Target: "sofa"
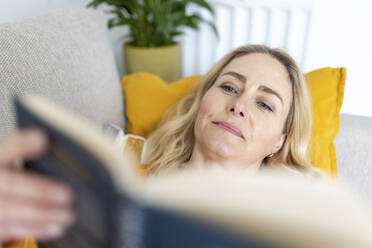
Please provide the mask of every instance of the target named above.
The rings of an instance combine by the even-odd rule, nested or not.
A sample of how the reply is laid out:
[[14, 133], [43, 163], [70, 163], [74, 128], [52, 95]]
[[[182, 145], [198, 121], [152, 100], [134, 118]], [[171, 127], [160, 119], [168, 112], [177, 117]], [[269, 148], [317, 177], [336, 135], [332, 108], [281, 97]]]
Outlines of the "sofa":
[[[15, 130], [15, 118], [11, 102], [13, 94], [37, 93], [47, 96], [56, 102], [63, 105], [99, 125], [109, 122], [113, 123], [124, 129], [126, 124], [125, 109], [125, 101], [118, 72], [109, 40], [106, 24], [107, 20], [105, 15], [98, 11], [85, 9], [65, 9], [55, 11], [39, 16], [9, 23], [0, 23], [0, 139]], [[372, 137], [372, 118], [346, 114], [341, 114], [340, 130], [335, 140], [338, 167], [339, 181], [350, 185], [359, 192], [362, 197], [372, 202], [372, 152], [370, 153]]]

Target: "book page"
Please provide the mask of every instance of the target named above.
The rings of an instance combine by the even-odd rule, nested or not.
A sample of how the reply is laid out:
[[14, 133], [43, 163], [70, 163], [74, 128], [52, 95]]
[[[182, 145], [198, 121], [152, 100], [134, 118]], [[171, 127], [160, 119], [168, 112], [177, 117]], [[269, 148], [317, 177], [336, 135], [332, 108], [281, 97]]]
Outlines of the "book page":
[[227, 231], [238, 233], [243, 236], [250, 234], [263, 240], [272, 240], [273, 243], [286, 245], [293, 247], [372, 247], [372, 223], [371, 212], [355, 193], [339, 184], [332, 181], [307, 179], [289, 174], [276, 171], [269, 171], [259, 174], [254, 174], [240, 169], [224, 169], [220, 167], [210, 167], [205, 169], [201, 167], [167, 175], [151, 177], [147, 178], [147, 185], [144, 197], [148, 203], [174, 211], [186, 214], [192, 218], [201, 219]]

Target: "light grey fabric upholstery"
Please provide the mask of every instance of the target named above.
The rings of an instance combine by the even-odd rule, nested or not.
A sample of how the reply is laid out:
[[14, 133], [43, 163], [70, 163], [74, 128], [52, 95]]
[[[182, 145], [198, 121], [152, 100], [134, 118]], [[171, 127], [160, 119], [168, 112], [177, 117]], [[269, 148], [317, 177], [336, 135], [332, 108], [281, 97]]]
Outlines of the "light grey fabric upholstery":
[[363, 197], [368, 199], [372, 204], [372, 118], [354, 115], [341, 114], [340, 129], [339, 134], [336, 136], [335, 143], [337, 157], [339, 178], [340, 182], [347, 182], [361, 193]]
[[106, 122], [112, 122], [124, 129], [125, 124], [124, 101], [121, 84], [108, 38], [105, 15], [98, 11], [85, 9], [64, 9], [51, 12], [45, 15], [10, 23], [0, 23], [0, 138], [15, 129], [15, 118], [10, 100], [13, 93], [21, 94], [30, 93], [35, 93], [47, 96], [52, 100], [76, 112], [100, 125]]

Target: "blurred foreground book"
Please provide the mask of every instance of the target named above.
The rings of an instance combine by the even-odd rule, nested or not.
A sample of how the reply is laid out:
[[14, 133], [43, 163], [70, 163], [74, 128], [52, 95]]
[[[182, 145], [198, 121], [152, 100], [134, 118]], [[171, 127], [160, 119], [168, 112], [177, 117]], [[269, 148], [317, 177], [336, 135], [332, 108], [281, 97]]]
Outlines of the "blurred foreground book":
[[276, 248], [298, 247], [329, 248], [372, 247], [372, 216], [364, 204], [349, 188], [327, 181], [315, 181], [268, 171], [254, 175], [237, 169], [225, 170], [209, 168], [193, 170], [189, 169], [157, 176], [150, 176], [145, 180], [136, 173], [136, 162], [133, 154], [123, 151], [113, 144], [111, 137], [89, 121], [40, 96], [29, 95], [14, 98], [19, 128], [38, 127], [48, 134], [51, 141], [51, 147], [47, 154], [35, 160], [26, 162], [26, 168], [61, 181], [71, 187], [75, 193], [76, 223], [67, 230], [65, 237], [49, 242], [39, 243], [39, 247], [57, 247], [82, 248], [86, 247], [133, 248], [218, 248], [257, 247]]

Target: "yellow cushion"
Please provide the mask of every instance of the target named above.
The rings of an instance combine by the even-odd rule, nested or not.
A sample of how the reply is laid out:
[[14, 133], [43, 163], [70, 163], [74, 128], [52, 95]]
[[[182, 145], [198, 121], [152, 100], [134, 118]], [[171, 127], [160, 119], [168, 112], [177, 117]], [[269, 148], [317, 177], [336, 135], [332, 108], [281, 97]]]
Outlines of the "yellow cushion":
[[[311, 155], [311, 160], [313, 164], [333, 176], [337, 176], [337, 165], [335, 149], [333, 141], [339, 129], [339, 111], [342, 105], [346, 74], [346, 68], [324, 68], [304, 74], [308, 83], [313, 105], [313, 116], [314, 122], [312, 138]], [[197, 76], [187, 77], [173, 83], [167, 83], [157, 76], [147, 73], [137, 73], [123, 77], [123, 86], [126, 102], [127, 126], [126, 133], [147, 137], [152, 131], [156, 129], [158, 123], [167, 109], [178, 101], [187, 93], [191, 86], [199, 80], [202, 76]]]
[[[38, 247], [36, 242], [34, 238], [30, 237], [22, 241], [9, 243], [3, 245], [3, 248], [36, 248]], [[1, 248], [1, 244], [0, 246]]]
[[308, 83], [312, 100], [313, 126], [311, 152], [311, 162], [316, 166], [321, 168], [333, 177], [337, 177], [337, 164], [335, 147], [333, 142], [339, 130], [340, 124], [340, 118], [339, 114], [343, 101], [346, 76], [346, 68], [328, 68], [330, 67], [316, 70], [305, 74], [305, 77]]
[[126, 102], [126, 114], [128, 118], [126, 132], [144, 137], [147, 137], [156, 127], [165, 111], [183, 97], [188, 91], [191, 86], [201, 78], [201, 76], [194, 76], [185, 78], [173, 83], [169, 84], [164, 81], [160, 78], [150, 73], [138, 73], [123, 77], [123, 86]]

